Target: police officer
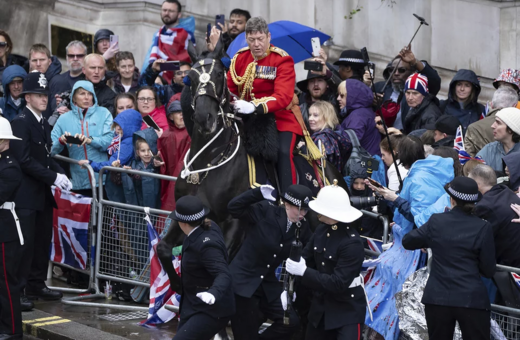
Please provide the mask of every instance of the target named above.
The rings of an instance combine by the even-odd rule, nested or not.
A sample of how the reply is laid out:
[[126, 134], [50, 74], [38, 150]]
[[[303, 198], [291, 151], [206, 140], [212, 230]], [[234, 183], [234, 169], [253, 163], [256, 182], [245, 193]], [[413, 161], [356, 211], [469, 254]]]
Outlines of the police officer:
[[48, 84], [44, 74], [37, 72], [30, 72], [23, 82], [23, 93], [27, 104], [24, 109], [11, 123], [13, 133], [22, 140], [14, 140], [11, 144], [12, 155], [19, 163], [23, 179], [15, 199], [16, 208], [25, 241], [19, 256], [21, 260], [17, 277], [20, 281], [22, 310], [31, 310], [34, 305], [26, 298], [38, 299], [55, 300], [62, 298], [62, 293], [50, 290], [45, 284], [49, 258], [49, 249], [52, 235], [53, 215], [53, 208], [57, 206], [50, 186], [54, 184], [62, 189], [70, 190], [72, 185], [61, 168], [50, 155], [51, 147], [50, 126], [42, 114], [48, 105]]
[[176, 210], [170, 214], [170, 218], [178, 222], [181, 229], [186, 235], [182, 248], [182, 255], [180, 285], [172, 281], [172, 289], [181, 293], [180, 310], [180, 320], [174, 340], [206, 340], [211, 338], [219, 331], [225, 328], [235, 311], [235, 305], [230, 272], [228, 266], [227, 250], [221, 230], [215, 222], [205, 219], [209, 211], [196, 196], [183, 196], [176, 203]]
[[[305, 339], [336, 340], [349, 340], [360, 339], [366, 312], [366, 299], [363, 284], [363, 280], [360, 273], [364, 257], [364, 247], [359, 235], [355, 228], [349, 224], [361, 217], [362, 213], [350, 205], [350, 200], [346, 191], [335, 184], [321, 189], [316, 200], [310, 202], [309, 207], [316, 212], [321, 223], [304, 249], [301, 260], [297, 262], [287, 259], [286, 268], [289, 273], [301, 277], [301, 284], [313, 290], [313, 296], [308, 317], [308, 325]], [[287, 299], [285, 291], [282, 295], [282, 305]]]
[[[235, 218], [240, 218], [242, 223], [247, 221], [250, 225], [241, 247], [230, 266], [235, 291], [236, 313], [231, 322], [234, 338], [238, 340], [263, 339], [288, 339], [299, 327], [299, 321], [295, 311], [291, 310], [289, 326], [283, 324], [284, 313], [280, 300], [282, 286], [276, 277], [275, 272], [285, 258], [289, 256], [292, 243], [295, 239], [295, 228], [300, 227], [300, 239], [304, 245], [311, 237], [311, 233], [308, 223], [304, 218], [307, 212], [309, 202], [312, 198], [312, 193], [310, 189], [301, 185], [290, 185], [282, 197], [285, 203], [283, 207], [272, 204], [274, 188], [268, 184], [263, 186], [247, 191], [231, 200], [228, 206], [229, 213]], [[274, 323], [259, 335], [258, 330], [261, 323], [258, 312], [262, 312], [265, 317]]]
[[16, 275], [20, 260], [17, 256], [18, 250], [24, 242], [23, 237], [15, 210], [14, 198], [22, 179], [20, 168], [17, 161], [11, 156], [9, 150], [10, 140], [19, 140], [19, 138], [13, 136], [10, 125], [7, 119], [0, 117], [0, 278], [0, 339], [22, 339], [22, 322], [20, 304], [20, 295]]

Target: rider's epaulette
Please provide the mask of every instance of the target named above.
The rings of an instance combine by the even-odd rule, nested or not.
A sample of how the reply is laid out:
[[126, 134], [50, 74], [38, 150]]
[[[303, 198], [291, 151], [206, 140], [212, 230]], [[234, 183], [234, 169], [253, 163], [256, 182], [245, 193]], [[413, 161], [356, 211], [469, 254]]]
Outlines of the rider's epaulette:
[[270, 51], [278, 54], [283, 57], [289, 56], [289, 54], [284, 50], [280, 48], [274, 46], [270, 46]]
[[235, 53], [237, 54], [250, 50], [250, 49], [247, 45], [247, 47], [242, 48]]

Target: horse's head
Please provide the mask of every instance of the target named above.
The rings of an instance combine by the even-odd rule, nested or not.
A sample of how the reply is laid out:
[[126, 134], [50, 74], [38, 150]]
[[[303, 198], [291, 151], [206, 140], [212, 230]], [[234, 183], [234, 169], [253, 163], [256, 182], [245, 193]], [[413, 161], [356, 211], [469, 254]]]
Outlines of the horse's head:
[[229, 100], [229, 93], [227, 88], [226, 71], [221, 59], [225, 55], [223, 44], [219, 41], [214, 51], [208, 54], [206, 57], [199, 60], [193, 64], [192, 69], [188, 76], [191, 82], [192, 106], [194, 111], [193, 118], [195, 124], [200, 133], [208, 135], [214, 133], [220, 120], [225, 118], [224, 110], [227, 108]]

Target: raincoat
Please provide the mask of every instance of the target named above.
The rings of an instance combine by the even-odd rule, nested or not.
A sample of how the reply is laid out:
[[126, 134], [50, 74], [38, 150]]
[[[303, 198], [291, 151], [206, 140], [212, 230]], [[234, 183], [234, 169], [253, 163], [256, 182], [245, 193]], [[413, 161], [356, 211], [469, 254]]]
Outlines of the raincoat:
[[27, 76], [27, 72], [20, 66], [16, 65], [12, 65], [4, 69], [2, 76], [2, 83], [4, 87], [4, 97], [0, 99], [0, 109], [2, 110], [4, 118], [11, 122], [25, 107], [25, 102], [24, 95], [21, 95], [22, 99], [20, 106], [16, 106], [13, 101], [11, 97], [9, 87], [8, 85], [12, 82], [14, 78], [19, 77], [23, 79]]

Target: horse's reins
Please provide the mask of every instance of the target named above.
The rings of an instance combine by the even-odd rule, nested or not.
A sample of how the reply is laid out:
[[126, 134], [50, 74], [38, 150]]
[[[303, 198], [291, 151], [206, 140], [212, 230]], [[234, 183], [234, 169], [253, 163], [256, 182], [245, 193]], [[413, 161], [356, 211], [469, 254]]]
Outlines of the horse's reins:
[[[232, 119], [236, 117], [232, 114], [224, 114], [222, 107], [227, 101], [225, 88], [227, 90], [226, 74], [224, 74], [223, 88], [224, 90], [220, 99], [217, 96], [215, 83], [211, 80], [211, 76], [215, 63], [215, 59], [203, 59], [195, 64], [200, 64], [191, 69], [199, 75], [199, 83], [196, 90], [196, 93], [192, 101], [192, 107], [195, 111], [196, 103], [196, 99], [200, 96], [208, 96], [216, 100], [219, 104], [219, 111], [218, 116], [222, 116], [223, 126], [219, 131], [209, 142], [205, 144], [203, 148], [188, 162], [190, 150], [187, 151], [183, 160], [184, 168], [181, 173], [181, 178], [184, 179], [192, 174], [195, 174], [205, 172], [219, 168], [234, 158], [240, 147], [240, 134], [236, 122], [232, 122], [225, 118]], [[226, 127], [232, 126], [230, 125], [234, 125], [237, 136], [237, 147], [229, 158], [215, 165], [211, 165], [207, 168], [196, 170], [189, 170], [194, 161], [219, 137]], [[209, 83], [213, 89], [213, 94], [208, 94], [206, 88]], [[206, 72], [204, 65], [211, 65], [209, 72]], [[202, 70], [202, 73], [197, 69], [199, 66]]]

